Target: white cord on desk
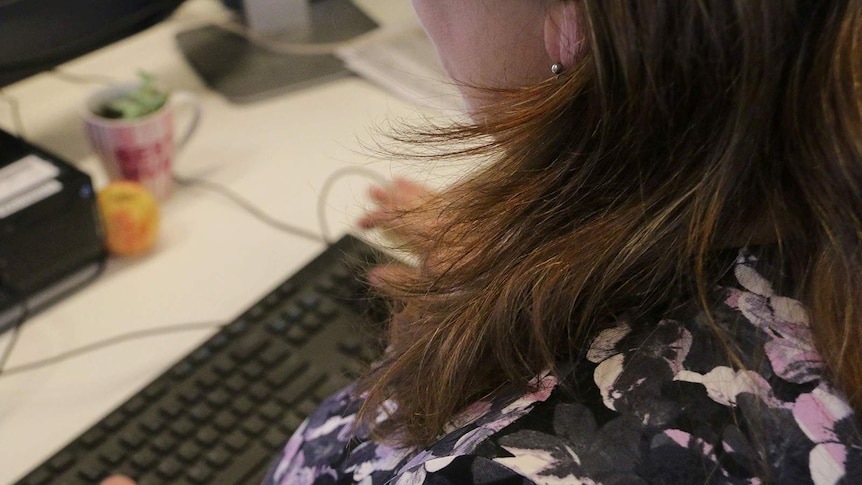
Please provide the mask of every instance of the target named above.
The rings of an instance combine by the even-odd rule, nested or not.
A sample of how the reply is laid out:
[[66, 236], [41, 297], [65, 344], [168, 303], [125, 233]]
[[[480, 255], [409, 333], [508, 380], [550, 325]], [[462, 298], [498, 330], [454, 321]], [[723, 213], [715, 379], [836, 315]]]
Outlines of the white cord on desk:
[[[336, 181], [351, 175], [360, 175], [383, 185], [388, 181], [381, 175], [369, 169], [361, 167], [343, 167], [330, 174], [324, 182], [317, 199], [317, 213], [321, 231], [319, 235], [276, 219], [238, 194], [228, 187], [208, 180], [174, 175], [175, 182], [184, 186], [196, 186], [216, 192], [227, 198], [258, 220], [276, 229], [289, 234], [329, 245], [333, 243], [330, 236], [326, 213], [327, 206], [326, 202]], [[54, 356], [4, 369], [5, 364], [19, 339], [21, 327], [27, 318], [26, 312], [19, 320], [11, 331], [11, 335], [0, 358], [0, 378], [11, 375], [38, 369], [50, 365], [81, 355], [130, 340], [146, 337], [201, 328], [211, 328], [225, 323], [221, 322], [188, 323], [135, 331], [88, 344], [63, 352]], [[13, 118], [16, 124], [17, 135], [22, 138], [24, 129], [17, 100], [4, 94], [0, 99], [7, 100], [13, 108]], [[73, 82], [84, 82], [90, 76], [72, 75], [63, 75], [58, 78]]]
[[0, 368], [0, 378], [12, 375], [34, 370], [51, 365], [82, 355], [124, 342], [143, 338], [201, 329], [221, 328], [227, 324], [223, 322], [193, 322], [132, 331], [80, 346], [76, 348], [62, 352], [53, 356], [22, 364], [5, 369]]

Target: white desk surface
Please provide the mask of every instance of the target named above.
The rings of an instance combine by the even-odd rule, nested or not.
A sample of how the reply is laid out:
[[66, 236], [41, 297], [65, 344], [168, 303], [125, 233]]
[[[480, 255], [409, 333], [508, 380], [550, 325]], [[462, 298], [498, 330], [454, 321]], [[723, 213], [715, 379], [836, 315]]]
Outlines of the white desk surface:
[[[172, 88], [192, 90], [201, 95], [204, 115], [198, 132], [181, 155], [176, 172], [199, 176], [228, 186], [273, 216], [319, 234], [316, 208], [319, 193], [329, 174], [344, 166], [365, 166], [387, 177], [395, 173], [411, 174], [433, 184], [440, 176], [428, 168], [371, 159], [362, 148], [387, 121], [421, 117], [421, 109], [398, 99], [360, 78], [348, 78], [255, 104], [233, 105], [205, 87], [177, 50], [175, 33], [226, 15], [214, 0], [190, 0], [169, 21], [61, 67], [64, 71], [84, 75], [100, 74], [122, 81], [134, 79], [139, 69], [150, 71]], [[7, 366], [14, 367], [130, 331], [190, 322], [228, 322], [323, 249], [323, 245], [276, 231], [248, 215], [222, 196], [197, 188], [179, 188], [162, 207], [161, 238], [155, 251], [142, 258], [111, 260], [105, 273], [97, 281], [35, 316], [25, 324]], [[0, 378], [0, 484], [12, 483], [129, 397], [213, 333], [216, 328], [147, 338], [116, 345], [37, 370]], [[92, 175], [98, 187], [105, 183], [104, 173], [85, 142], [78, 109], [86, 95], [100, 86], [73, 83], [47, 72], [9, 87], [1, 93], [19, 102], [25, 138], [60, 155]], [[364, 194], [371, 181], [360, 177], [348, 177], [337, 183], [325, 204], [333, 236], [347, 232], [367, 201]], [[414, 21], [409, 2], [402, 0], [356, 0], [379, 22], [389, 24]], [[0, 99], [0, 127], [16, 133], [9, 106]], [[9, 335], [0, 336], [0, 349], [5, 349]]]

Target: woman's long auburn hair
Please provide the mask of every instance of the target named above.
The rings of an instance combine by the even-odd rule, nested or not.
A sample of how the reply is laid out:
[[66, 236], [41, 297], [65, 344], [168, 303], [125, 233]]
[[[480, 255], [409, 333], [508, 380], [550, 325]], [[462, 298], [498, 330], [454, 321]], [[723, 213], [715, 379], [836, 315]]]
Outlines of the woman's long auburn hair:
[[[491, 163], [445, 191], [424, 209], [440, 220], [416, 241], [418, 253], [428, 256], [421, 268], [383, 280], [383, 289], [396, 303], [390, 328], [390, 353], [359, 382], [358, 390], [367, 395], [359, 419], [379, 437], [407, 446], [427, 445], [441, 435], [449, 421], [471, 403], [503, 389], [528, 390], [532, 378], [577, 353], [618, 312], [642, 314], [664, 308], [681, 295], [691, 295], [709, 312], [707, 295], [719, 277], [709, 258], [720, 248], [767, 242], [775, 245], [794, 285], [793, 295], [807, 305], [812, 330], [831, 377], [857, 410], [862, 406], [862, 241], [862, 2], [805, 0], [778, 2], [770, 0], [629, 1], [579, 0], [576, 6], [585, 37], [578, 63], [560, 77], [531, 88], [488, 92], [499, 100], [476, 117], [484, 122], [410, 133], [410, 142], [450, 147], [444, 155], [487, 156]], [[714, 325], [716, 338], [730, 350], [730, 337]], [[383, 424], [374, 421], [385, 408], [390, 415]]]

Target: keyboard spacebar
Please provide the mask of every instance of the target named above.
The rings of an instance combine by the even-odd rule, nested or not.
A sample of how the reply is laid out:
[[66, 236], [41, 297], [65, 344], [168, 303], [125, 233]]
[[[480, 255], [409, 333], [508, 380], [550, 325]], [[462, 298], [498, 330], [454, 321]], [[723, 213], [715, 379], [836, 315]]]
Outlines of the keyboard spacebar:
[[257, 443], [252, 443], [243, 451], [233, 456], [230, 466], [217, 474], [211, 483], [215, 485], [257, 485], [247, 481], [254, 476], [260, 476], [259, 472], [261, 468], [265, 468], [270, 460], [275, 458], [271, 450], [266, 449], [261, 445]]

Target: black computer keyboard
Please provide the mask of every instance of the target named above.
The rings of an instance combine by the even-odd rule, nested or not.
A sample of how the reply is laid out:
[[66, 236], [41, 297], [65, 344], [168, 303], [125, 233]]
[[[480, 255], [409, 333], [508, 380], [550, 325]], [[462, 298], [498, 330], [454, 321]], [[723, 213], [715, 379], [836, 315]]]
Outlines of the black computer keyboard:
[[373, 359], [380, 355], [379, 330], [386, 310], [370, 296], [357, 270], [383, 260], [384, 256], [356, 238], [346, 235], [175, 365], [18, 482], [22, 485], [68, 484], [97, 484], [105, 475], [117, 473], [133, 477], [140, 484], [258, 484], [287, 439], [324, 398], [344, 386]]

